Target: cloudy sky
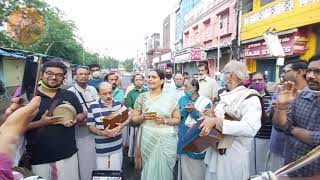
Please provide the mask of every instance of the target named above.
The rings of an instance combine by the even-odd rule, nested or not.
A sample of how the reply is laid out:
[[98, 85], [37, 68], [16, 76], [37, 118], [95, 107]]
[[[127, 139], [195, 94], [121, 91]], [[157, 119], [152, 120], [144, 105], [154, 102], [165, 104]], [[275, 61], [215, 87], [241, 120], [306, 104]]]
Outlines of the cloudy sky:
[[121, 59], [135, 57], [137, 49], [143, 46], [143, 39], [145, 35], [149, 35], [154, 32], [158, 32], [161, 33], [162, 22], [168, 14], [174, 10], [174, 7], [178, 0], [98, 0], [44, 0], [51, 5], [57, 7], [65, 13], [65, 18], [72, 20], [76, 23], [78, 30], [77, 35], [83, 39], [85, 47], [90, 50], [96, 52], [109, 55], [113, 57]]

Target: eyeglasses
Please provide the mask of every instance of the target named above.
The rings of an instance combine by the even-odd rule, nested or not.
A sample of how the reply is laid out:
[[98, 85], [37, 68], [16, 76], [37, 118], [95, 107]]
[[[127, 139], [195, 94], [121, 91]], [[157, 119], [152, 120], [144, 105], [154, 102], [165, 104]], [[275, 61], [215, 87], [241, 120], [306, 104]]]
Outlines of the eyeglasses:
[[287, 73], [295, 70], [292, 69], [288, 69], [290, 70], [282, 70], [283, 75], [284, 74], [288, 74]]
[[80, 73], [75, 75], [82, 76], [89, 76], [91, 74], [87, 73]]
[[62, 73], [56, 73], [56, 74], [50, 71], [46, 71], [45, 73], [48, 77], [52, 77], [55, 76], [57, 78], [63, 78], [64, 76], [64, 74]]
[[309, 74], [312, 72], [315, 73], [313, 74], [319, 76], [320, 74], [320, 69], [308, 69], [307, 68], [306, 73]]

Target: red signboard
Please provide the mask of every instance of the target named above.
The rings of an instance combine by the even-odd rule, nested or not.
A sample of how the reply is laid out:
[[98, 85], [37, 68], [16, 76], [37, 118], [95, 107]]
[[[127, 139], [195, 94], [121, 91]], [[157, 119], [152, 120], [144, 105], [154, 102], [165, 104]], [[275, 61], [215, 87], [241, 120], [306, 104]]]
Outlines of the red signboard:
[[[286, 55], [291, 55], [295, 54], [300, 55], [305, 53], [306, 49], [306, 43], [307, 39], [305, 35], [299, 32], [295, 32], [297, 33], [288, 34], [279, 36], [279, 39]], [[244, 57], [248, 59], [254, 59], [270, 57], [272, 56], [269, 53], [268, 49], [264, 40], [262, 40], [249, 44], [245, 44], [244, 47]]]
[[193, 60], [200, 60], [201, 58], [201, 50], [199, 49], [194, 49], [194, 48], [190, 50], [190, 59]]

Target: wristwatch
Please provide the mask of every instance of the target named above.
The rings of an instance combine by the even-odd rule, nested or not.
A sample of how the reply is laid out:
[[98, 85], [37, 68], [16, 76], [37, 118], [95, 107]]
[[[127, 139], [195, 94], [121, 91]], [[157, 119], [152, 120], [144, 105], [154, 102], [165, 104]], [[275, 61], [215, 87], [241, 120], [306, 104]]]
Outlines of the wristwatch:
[[294, 128], [295, 128], [292, 123], [288, 121], [285, 125], [283, 129], [285, 134], [287, 135], [291, 135], [289, 136], [293, 135], [291, 133]]

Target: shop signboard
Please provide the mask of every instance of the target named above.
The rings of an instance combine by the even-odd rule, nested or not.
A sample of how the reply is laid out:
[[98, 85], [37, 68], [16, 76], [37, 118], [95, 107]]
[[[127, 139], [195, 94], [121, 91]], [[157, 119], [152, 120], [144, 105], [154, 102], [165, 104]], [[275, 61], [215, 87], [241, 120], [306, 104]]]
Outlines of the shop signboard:
[[[306, 45], [307, 39], [305, 35], [301, 33], [298, 32], [289, 34], [278, 36], [285, 54], [286, 55], [293, 55], [295, 54], [300, 55], [304, 54], [307, 49], [306, 50]], [[244, 47], [244, 58], [249, 59], [253, 59], [266, 58], [271, 57], [265, 41], [264, 40], [260, 40], [253, 43], [245, 44]]]

